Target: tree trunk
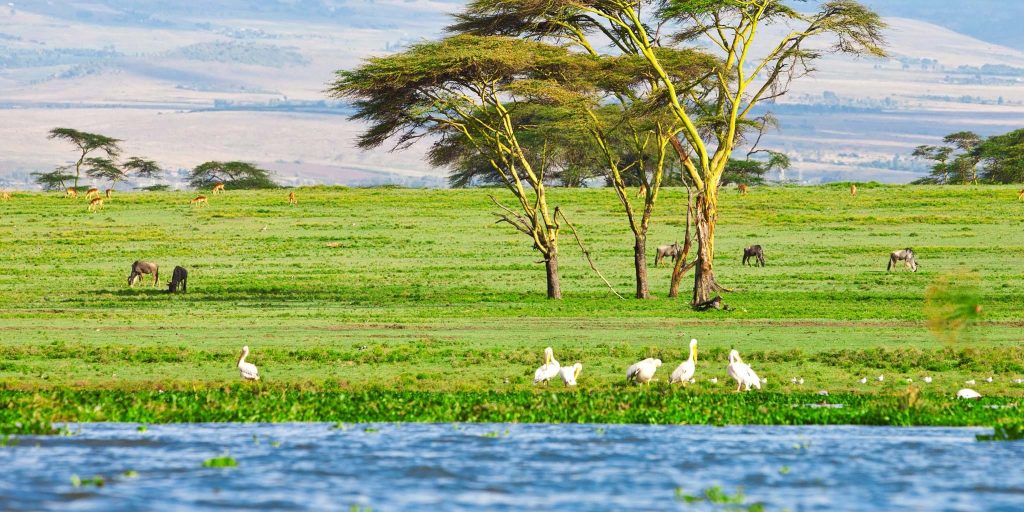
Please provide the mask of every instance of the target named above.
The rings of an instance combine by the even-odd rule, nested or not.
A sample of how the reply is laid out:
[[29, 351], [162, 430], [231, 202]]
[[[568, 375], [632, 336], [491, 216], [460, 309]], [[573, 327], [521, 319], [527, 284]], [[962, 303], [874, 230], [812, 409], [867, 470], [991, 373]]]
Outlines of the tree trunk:
[[696, 238], [698, 246], [693, 298], [692, 304], [704, 303], [709, 300], [715, 292], [724, 291], [716, 280], [713, 269], [714, 251], [714, 232], [717, 219], [717, 198], [715, 193], [709, 194], [705, 193], [698, 195], [695, 208], [695, 222]]
[[692, 198], [692, 191], [688, 185], [687, 190], [686, 230], [684, 237], [684, 245], [681, 254], [676, 257], [674, 261], [673, 271], [671, 276], [670, 285], [669, 298], [677, 298], [679, 294], [679, 290], [683, 277], [688, 269], [694, 265], [686, 266], [686, 261], [692, 246], [692, 239], [690, 229], [692, 222], [693, 203]]
[[561, 299], [560, 279], [558, 267], [558, 256], [556, 251], [552, 248], [550, 253], [546, 261], [547, 289], [547, 297], [550, 299]]
[[646, 241], [644, 237], [638, 236], [635, 239], [634, 253], [636, 284], [636, 298], [641, 299], [649, 299], [650, 295], [648, 281], [648, 276], [646, 262]]

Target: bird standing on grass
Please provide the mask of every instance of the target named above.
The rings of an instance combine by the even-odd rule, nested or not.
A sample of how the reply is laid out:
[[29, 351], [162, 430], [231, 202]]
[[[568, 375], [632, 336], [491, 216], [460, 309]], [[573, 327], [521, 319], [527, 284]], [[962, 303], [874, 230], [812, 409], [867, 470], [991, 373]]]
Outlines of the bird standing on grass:
[[653, 358], [648, 358], [634, 364], [627, 368], [627, 381], [643, 384], [649, 384], [658, 368], [662, 365], [662, 360]]
[[258, 369], [254, 364], [245, 361], [245, 359], [249, 354], [249, 346], [243, 346], [242, 351], [237, 363], [237, 367], [243, 380], [253, 380], [251, 381], [259, 380]]
[[971, 388], [965, 388], [958, 391], [956, 397], [959, 399], [976, 399], [981, 398], [981, 394]]
[[583, 367], [581, 363], [578, 362], [573, 365], [568, 367], [563, 367], [558, 371], [561, 377], [566, 386], [576, 386], [577, 382], [576, 380], [581, 372]]
[[695, 375], [695, 365], [697, 358], [697, 339], [691, 339], [689, 345], [690, 350], [688, 359], [679, 365], [672, 373], [670, 379], [670, 385], [679, 382], [685, 384]]
[[745, 391], [749, 391], [752, 386], [761, 390], [761, 380], [748, 364], [743, 363], [738, 351], [734, 349], [730, 351], [729, 358], [729, 364], [727, 367], [727, 372], [737, 383], [737, 387], [736, 392], [739, 392], [742, 386]]
[[547, 347], [544, 351], [544, 364], [536, 370], [534, 383], [537, 384], [542, 382], [546, 382], [559, 375], [560, 365], [553, 355], [553, 350], [551, 347]]

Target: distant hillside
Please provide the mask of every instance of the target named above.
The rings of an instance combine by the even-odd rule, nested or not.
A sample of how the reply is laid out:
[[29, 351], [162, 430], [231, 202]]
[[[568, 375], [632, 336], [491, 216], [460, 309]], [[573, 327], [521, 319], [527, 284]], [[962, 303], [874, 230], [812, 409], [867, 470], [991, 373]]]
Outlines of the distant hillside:
[[1021, 34], [1020, 25], [1024, 15], [1024, 1], [1016, 0], [861, 0], [861, 2], [887, 17], [904, 17], [928, 22], [984, 41], [1024, 50], [1024, 38]]

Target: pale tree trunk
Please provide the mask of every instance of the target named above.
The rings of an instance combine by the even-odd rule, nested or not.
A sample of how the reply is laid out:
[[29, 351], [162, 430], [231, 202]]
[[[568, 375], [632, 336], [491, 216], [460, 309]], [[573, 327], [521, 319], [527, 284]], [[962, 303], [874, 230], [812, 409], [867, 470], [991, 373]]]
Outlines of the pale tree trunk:
[[687, 195], [686, 229], [684, 237], [684, 245], [682, 250], [682, 254], [677, 255], [674, 261], [674, 265], [670, 283], [669, 298], [677, 298], [682, 279], [686, 272], [696, 264], [696, 260], [691, 265], [686, 265], [686, 260], [692, 246], [692, 239], [690, 229], [692, 221], [692, 213], [693, 209], [691, 189], [688, 186]]
[[650, 297], [646, 259], [646, 240], [644, 235], [636, 235], [635, 239], [634, 254], [636, 285], [636, 298], [641, 299], [649, 299]]
[[555, 249], [551, 248], [546, 260], [547, 292], [548, 299], [561, 299], [560, 277], [558, 267], [558, 255]]
[[697, 261], [695, 268], [695, 275], [693, 299], [692, 303], [697, 304], [705, 302], [712, 298], [713, 293], [724, 291], [715, 278], [713, 267], [714, 255], [714, 232], [717, 219], [717, 190], [711, 189], [698, 195], [694, 209], [696, 238], [698, 246]]

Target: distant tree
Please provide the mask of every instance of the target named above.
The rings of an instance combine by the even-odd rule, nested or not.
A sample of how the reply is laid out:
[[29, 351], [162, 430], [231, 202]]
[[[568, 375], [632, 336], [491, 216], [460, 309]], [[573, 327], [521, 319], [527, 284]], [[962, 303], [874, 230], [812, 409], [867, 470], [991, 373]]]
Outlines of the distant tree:
[[74, 187], [77, 188], [82, 170], [82, 166], [91, 153], [98, 151], [104, 152], [108, 159], [116, 159], [121, 151], [119, 144], [121, 140], [98, 134], [84, 132], [68, 128], [54, 128], [50, 130], [48, 138], [63, 140], [72, 144], [76, 147], [80, 154], [74, 166]]
[[150, 178], [154, 179], [159, 178], [163, 171], [157, 162], [139, 157], [132, 157], [125, 161], [122, 166], [126, 172], [133, 174], [137, 177], [142, 178]]
[[43, 187], [45, 191], [65, 190], [67, 187], [67, 182], [75, 179], [74, 175], [69, 173], [69, 167], [63, 166], [49, 172], [37, 172], [31, 173], [35, 182]]
[[981, 175], [985, 181], [996, 183], [1024, 183], [1024, 128], [1002, 135], [991, 137], [979, 144], [975, 151], [975, 155], [981, 163], [982, 167]]
[[980, 159], [976, 151], [983, 140], [976, 132], [964, 131], [948, 135], [943, 138], [944, 145], [935, 146], [929, 145], [918, 146], [913, 153], [913, 156], [935, 162], [929, 175], [913, 182], [915, 184], [945, 184], [960, 183], [964, 184], [979, 183], [978, 164]]
[[117, 183], [124, 180], [126, 176], [125, 172], [112, 160], [103, 158], [92, 157], [86, 159], [84, 163], [86, 175], [95, 179], [108, 180], [111, 184], [111, 188], [115, 188]]
[[189, 178], [190, 186], [197, 189], [212, 187], [216, 183], [223, 182], [228, 189], [267, 189], [280, 187], [271, 178], [271, 171], [259, 168], [246, 162], [234, 161], [227, 162], [209, 161], [198, 166], [191, 171]]

